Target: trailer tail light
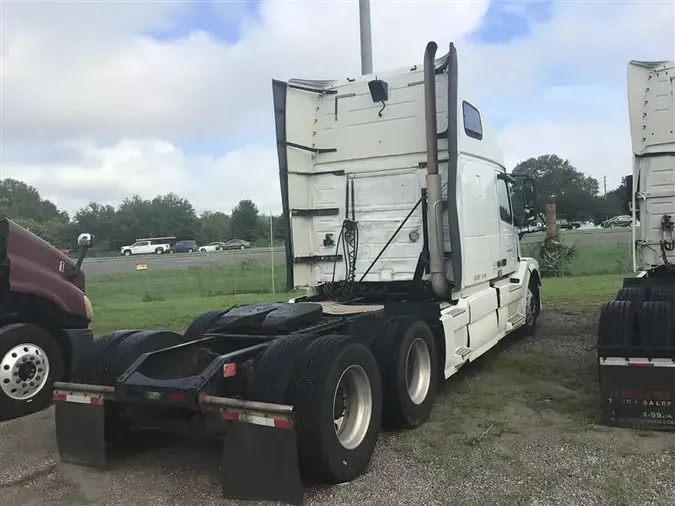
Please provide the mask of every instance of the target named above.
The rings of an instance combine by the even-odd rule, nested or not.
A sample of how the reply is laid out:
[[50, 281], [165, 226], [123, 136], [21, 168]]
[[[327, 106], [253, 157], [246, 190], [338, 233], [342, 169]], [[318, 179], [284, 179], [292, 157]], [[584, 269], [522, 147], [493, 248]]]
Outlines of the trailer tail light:
[[237, 368], [236, 363], [225, 363], [227, 364], [223, 364], [223, 377], [226, 378], [235, 376], [237, 373]]
[[227, 421], [233, 421], [238, 419], [238, 414], [233, 412], [223, 411], [221, 411], [220, 416], [221, 419]]
[[274, 426], [277, 428], [283, 429], [287, 429], [289, 430], [293, 428], [293, 423], [291, 420], [283, 419], [274, 419]]
[[184, 394], [180, 392], [171, 392], [166, 395], [166, 402], [179, 403], [183, 402], [187, 399], [186, 398]]

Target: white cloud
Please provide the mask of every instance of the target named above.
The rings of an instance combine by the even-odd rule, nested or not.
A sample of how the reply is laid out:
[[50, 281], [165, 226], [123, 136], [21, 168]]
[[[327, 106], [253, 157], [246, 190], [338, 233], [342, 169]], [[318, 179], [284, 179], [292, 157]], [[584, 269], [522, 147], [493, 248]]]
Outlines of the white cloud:
[[[148, 37], [130, 36], [128, 27], [149, 29], [146, 10], [133, 9], [124, 28], [125, 37], [99, 37], [94, 27], [100, 24], [110, 28], [106, 17], [97, 12], [81, 26], [64, 20], [64, 31], [55, 34], [66, 15], [60, 12], [51, 30], [43, 31], [43, 24], [29, 22], [24, 11], [6, 13], [6, 46], [3, 54], [5, 135], [7, 139], [40, 136], [48, 140], [68, 136], [91, 136], [108, 139], [121, 135], [132, 137], [158, 136], [175, 142], [206, 137], [224, 137], [238, 131], [242, 117], [262, 113], [271, 118], [271, 79], [304, 75], [311, 77], [342, 77], [359, 71], [358, 10], [356, 2], [271, 2], [263, 2], [260, 21], [247, 20], [245, 36], [235, 45], [220, 42], [205, 32], [194, 32], [184, 39], [162, 42]], [[450, 37], [462, 35], [476, 26], [487, 4], [387, 3], [373, 2], [372, 12], [375, 60], [380, 69], [419, 61], [428, 36], [435, 36], [447, 43]], [[409, 32], [404, 38], [390, 36], [405, 26]], [[125, 12], [127, 4], [117, 4], [116, 9]], [[69, 15], [79, 19], [74, 9], [67, 8]], [[447, 16], [433, 16], [435, 9]], [[167, 13], [158, 12], [160, 21]]]
[[499, 134], [501, 144], [504, 148], [507, 167], [512, 168], [519, 162], [530, 157], [553, 153], [570, 160], [575, 166], [599, 180], [602, 188], [603, 178], [607, 177], [608, 190], [620, 185], [621, 177], [631, 173], [632, 159], [628, 123], [626, 90], [597, 84], [585, 86], [550, 87], [531, 97], [531, 105], [536, 113], [529, 113], [526, 117], [516, 118], [506, 124]]
[[170, 143], [156, 139], [134, 140], [125, 139], [112, 146], [102, 147], [85, 140], [66, 143], [58, 147], [77, 153], [71, 160], [46, 166], [42, 164], [5, 164], [3, 176], [20, 179], [39, 188], [44, 196], [71, 213], [91, 201], [115, 205], [125, 198], [137, 193], [145, 198], [172, 192], [190, 200], [198, 212], [206, 210], [220, 210], [228, 213], [241, 198], [251, 198], [263, 213], [280, 212], [281, 207], [276, 174], [277, 154], [266, 146], [248, 145], [220, 157], [186, 155], [181, 149]]
[[[3, 6], [2, 83], [2, 140], [7, 154], [2, 177], [18, 177], [38, 187], [44, 194], [70, 210], [91, 200], [115, 202], [135, 191], [146, 197], [171, 190], [191, 199], [196, 207], [229, 210], [240, 198], [251, 198], [261, 206], [278, 208], [276, 154], [269, 135], [272, 131], [271, 77], [343, 77], [359, 73], [358, 10], [357, 2], [320, 2], [264, 1], [259, 17], [242, 22], [240, 42], [231, 45], [198, 31], [181, 40], [160, 41], [138, 34], [169, 27], [187, 5], [179, 3], [16, 3]], [[530, 37], [503, 45], [477, 46], [461, 40], [479, 24], [487, 2], [373, 2], [372, 11], [375, 68], [390, 68], [420, 61], [426, 41], [435, 39], [442, 50], [451, 39], [459, 41], [460, 75], [474, 85], [486, 114], [508, 122], [501, 135], [508, 164], [552, 150], [597, 177], [607, 174], [614, 185], [629, 168], [628, 124], [625, 114], [625, 70], [628, 59], [672, 59], [675, 52], [675, 5], [671, 2], [557, 2], [552, 21], [536, 26]], [[224, 143], [258, 138], [269, 144], [243, 147], [218, 158], [186, 154], [180, 147], [192, 142]], [[549, 88], [553, 77], [582, 77], [582, 86]], [[69, 154], [64, 160], [48, 160], [50, 151]], [[35, 153], [44, 153], [44, 164]]]

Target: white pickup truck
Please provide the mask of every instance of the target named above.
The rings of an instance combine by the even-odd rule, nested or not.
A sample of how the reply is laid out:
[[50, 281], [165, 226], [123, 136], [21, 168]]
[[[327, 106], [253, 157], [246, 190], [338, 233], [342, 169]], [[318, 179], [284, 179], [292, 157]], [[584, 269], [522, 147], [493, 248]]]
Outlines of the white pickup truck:
[[137, 241], [131, 245], [123, 246], [119, 249], [122, 255], [127, 256], [138, 254], [163, 254], [172, 252], [172, 240], [175, 241], [175, 238], [171, 237], [162, 237], [158, 238], [149, 238], [137, 239]]

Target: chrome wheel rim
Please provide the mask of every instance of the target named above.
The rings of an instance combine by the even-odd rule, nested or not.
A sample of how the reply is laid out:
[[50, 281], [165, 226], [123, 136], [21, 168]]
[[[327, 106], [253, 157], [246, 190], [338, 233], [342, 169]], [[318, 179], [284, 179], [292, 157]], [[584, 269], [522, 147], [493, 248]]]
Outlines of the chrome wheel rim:
[[334, 392], [333, 407], [333, 418], [335, 433], [341, 445], [348, 450], [358, 447], [365, 438], [372, 417], [373, 405], [372, 387], [368, 376], [363, 368], [357, 365], [352, 365], [343, 372]]
[[409, 397], [413, 403], [419, 405], [425, 400], [428, 394], [431, 383], [431, 354], [425, 340], [421, 338], [416, 338], [409, 347], [406, 359], [406, 385]]
[[6, 395], [12, 399], [21, 401], [31, 399], [40, 392], [47, 382], [49, 371], [49, 362], [46, 354], [42, 348], [30, 343], [25, 343], [16, 346], [7, 352], [0, 362], [0, 387]]

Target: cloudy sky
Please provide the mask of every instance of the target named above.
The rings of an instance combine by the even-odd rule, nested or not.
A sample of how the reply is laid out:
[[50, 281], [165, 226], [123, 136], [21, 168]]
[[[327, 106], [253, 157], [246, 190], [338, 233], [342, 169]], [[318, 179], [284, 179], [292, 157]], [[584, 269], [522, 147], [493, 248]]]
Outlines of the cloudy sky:
[[[263, 212], [280, 210], [271, 95], [271, 78], [339, 78], [360, 73], [357, 1], [250, 0], [245, 2], [206, 0], [160, 2], [116, 1], [31, 2], [27, 1], [0, 2], [2, 30], [1, 65], [2, 174], [35, 185], [44, 196], [71, 212], [93, 200], [114, 205], [133, 193], [148, 197], [172, 191], [191, 200], [198, 210], [213, 209], [228, 211], [242, 198], [252, 198]], [[671, 0], [422, 1], [371, 0], [375, 69], [388, 69], [420, 62], [427, 40], [436, 40], [442, 50], [452, 40], [458, 45], [460, 76], [474, 86], [482, 110], [498, 129], [508, 168], [525, 158], [553, 152], [602, 181], [604, 175], [611, 190], [631, 168], [625, 85], [627, 60], [675, 58], [675, 2]]]

